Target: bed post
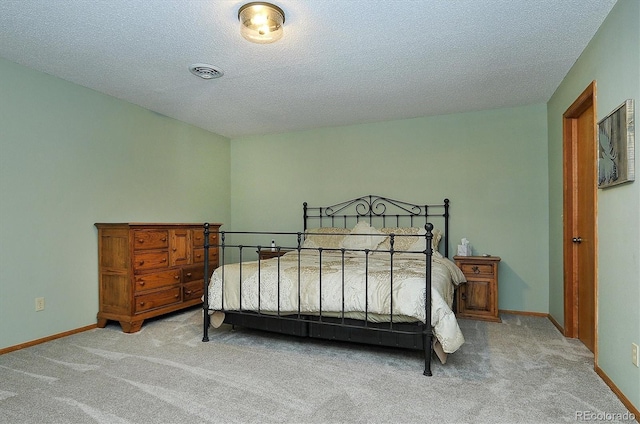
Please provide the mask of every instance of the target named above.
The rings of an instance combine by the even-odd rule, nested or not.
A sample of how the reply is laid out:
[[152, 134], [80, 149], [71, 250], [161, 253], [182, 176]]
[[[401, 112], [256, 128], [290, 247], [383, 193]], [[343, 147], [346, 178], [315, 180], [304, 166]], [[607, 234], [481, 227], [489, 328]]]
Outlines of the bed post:
[[209, 234], [210, 232], [209, 227], [209, 223], [204, 223], [204, 289], [203, 312], [203, 337], [202, 342], [209, 342], [208, 331], [210, 318], [208, 313], [209, 305], [208, 282], [209, 284]]
[[423, 331], [424, 339], [423, 337], [425, 361], [425, 368], [423, 374], [426, 376], [432, 376], [431, 367], [431, 360], [433, 349], [432, 343], [431, 310], [431, 293], [432, 277], [431, 273], [432, 269], [432, 253], [433, 226], [430, 222], [425, 224], [426, 234], [426, 252], [425, 299], [425, 322]]
[[450, 200], [446, 197], [444, 200], [444, 210], [445, 228], [444, 232], [445, 238], [445, 257], [448, 258], [449, 256], [449, 204]]
[[308, 218], [307, 211], [307, 202], [304, 202], [303, 205], [303, 222], [304, 220], [303, 227], [303, 232], [306, 232], [307, 228], [307, 222]]

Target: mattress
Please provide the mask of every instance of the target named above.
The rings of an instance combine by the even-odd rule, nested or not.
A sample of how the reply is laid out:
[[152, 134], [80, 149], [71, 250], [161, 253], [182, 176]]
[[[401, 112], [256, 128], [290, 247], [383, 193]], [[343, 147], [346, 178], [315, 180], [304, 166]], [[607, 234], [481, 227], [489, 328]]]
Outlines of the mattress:
[[[253, 311], [268, 314], [288, 315], [292, 314], [334, 316], [379, 322], [426, 322], [425, 311], [425, 295], [426, 255], [400, 252], [393, 255], [381, 252], [366, 255], [362, 252], [320, 251], [313, 249], [288, 252], [280, 258], [223, 265], [213, 272], [209, 287], [209, 310], [214, 311]], [[452, 309], [454, 286], [465, 281], [464, 276], [454, 263], [436, 252], [432, 258], [431, 321], [434, 335], [446, 353], [453, 353], [465, 342]]]

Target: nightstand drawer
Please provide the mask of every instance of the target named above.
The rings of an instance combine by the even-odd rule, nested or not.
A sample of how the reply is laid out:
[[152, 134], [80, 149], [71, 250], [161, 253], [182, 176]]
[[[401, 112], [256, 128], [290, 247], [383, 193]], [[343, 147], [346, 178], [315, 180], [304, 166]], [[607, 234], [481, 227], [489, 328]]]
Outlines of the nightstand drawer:
[[467, 277], [480, 276], [492, 276], [494, 272], [494, 268], [493, 264], [464, 263], [460, 267], [462, 271]]

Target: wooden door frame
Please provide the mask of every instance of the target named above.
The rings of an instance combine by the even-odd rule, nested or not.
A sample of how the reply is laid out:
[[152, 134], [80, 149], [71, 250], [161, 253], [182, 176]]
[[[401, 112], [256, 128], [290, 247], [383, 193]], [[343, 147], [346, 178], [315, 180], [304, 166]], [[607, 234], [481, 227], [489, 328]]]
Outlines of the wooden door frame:
[[[578, 337], [578, 296], [577, 271], [575, 267], [577, 253], [573, 245], [572, 238], [576, 236], [573, 232], [578, 218], [577, 213], [577, 187], [575, 183], [577, 178], [577, 146], [578, 140], [577, 119], [588, 107], [593, 107], [593, 119], [594, 133], [593, 147], [597, 149], [596, 81], [592, 82], [563, 114], [563, 248], [564, 282], [564, 336], [574, 338]], [[594, 257], [594, 309], [594, 365], [597, 365], [597, 324], [598, 320], [597, 273], [597, 257]], [[595, 180], [593, 184], [594, 196], [594, 210], [597, 217], [597, 189]], [[597, 256], [597, 236], [594, 247], [594, 255]], [[597, 235], [595, 218], [593, 233]], [[592, 164], [597, 171], [597, 163]]]

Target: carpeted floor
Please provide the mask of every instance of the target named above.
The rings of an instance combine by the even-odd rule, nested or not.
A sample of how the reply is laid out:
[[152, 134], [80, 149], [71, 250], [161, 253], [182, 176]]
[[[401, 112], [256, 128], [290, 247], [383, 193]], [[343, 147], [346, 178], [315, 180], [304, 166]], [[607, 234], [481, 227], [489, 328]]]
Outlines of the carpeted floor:
[[145, 322], [140, 333], [124, 334], [115, 322], [102, 329], [96, 329], [0, 356], [0, 423], [281, 423], [555, 423], [580, 421], [577, 414], [629, 414], [625, 407], [593, 370], [592, 355], [579, 341], [564, 338], [546, 318], [503, 315], [501, 324], [467, 320], [459, 320], [467, 342], [442, 365], [433, 360], [433, 377], [422, 376], [423, 362], [420, 352], [302, 339], [239, 329], [232, 332], [227, 325], [210, 332], [210, 343], [202, 343], [200, 308]]

